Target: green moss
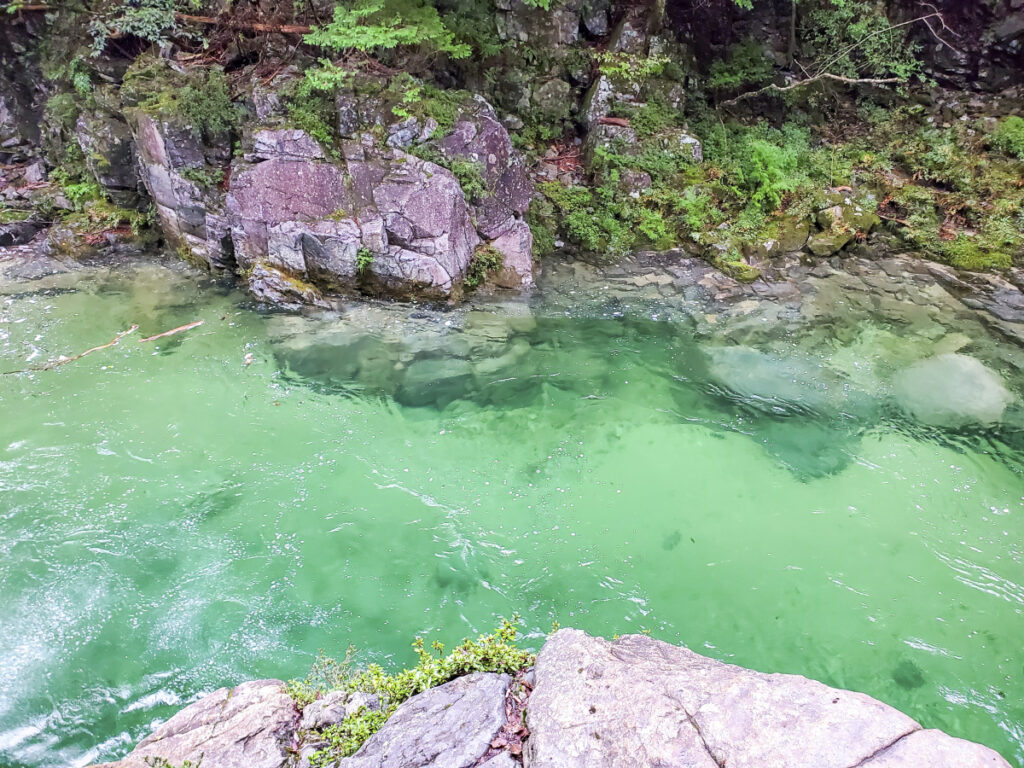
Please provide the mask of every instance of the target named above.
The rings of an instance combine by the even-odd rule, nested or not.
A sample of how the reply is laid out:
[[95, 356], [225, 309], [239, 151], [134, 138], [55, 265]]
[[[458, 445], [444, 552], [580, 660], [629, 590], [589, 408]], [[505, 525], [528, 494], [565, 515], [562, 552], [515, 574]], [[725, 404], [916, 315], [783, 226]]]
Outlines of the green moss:
[[378, 712], [363, 709], [324, 731], [321, 735], [328, 745], [311, 755], [311, 764], [316, 768], [324, 768], [357, 751], [361, 745], [381, 727], [400, 704], [417, 694], [465, 674], [476, 672], [491, 672], [513, 674], [530, 666], [534, 660], [533, 655], [515, 646], [516, 630], [513, 622], [503, 621], [495, 631], [472, 640], [467, 639], [446, 655], [442, 644], [434, 642], [429, 651], [420, 637], [412, 644], [418, 659], [415, 667], [390, 674], [375, 663], [362, 670], [352, 669], [351, 648], [342, 662], [320, 657], [305, 680], [289, 682], [287, 690], [300, 707], [306, 706], [319, 696], [331, 690], [372, 693], [380, 697], [381, 708]]
[[32, 217], [34, 211], [22, 209], [17, 209], [0, 206], [0, 224], [8, 224], [27, 220]]
[[128, 106], [138, 108], [155, 117], [180, 118], [204, 137], [220, 136], [237, 130], [242, 117], [242, 108], [232, 101], [228, 81], [223, 71], [215, 68], [199, 68], [185, 72], [176, 71], [167, 61], [153, 57], [142, 56], [126, 72], [121, 88], [122, 101]]
[[476, 288], [483, 284], [491, 274], [498, 271], [503, 265], [504, 260], [501, 254], [490, 245], [485, 245], [476, 249], [468, 267], [462, 284], [467, 288], [472, 289]]
[[200, 168], [191, 167], [180, 170], [180, 175], [184, 178], [196, 184], [202, 188], [210, 188], [215, 187], [221, 184], [225, 177], [224, 169], [216, 167], [205, 166]]
[[942, 250], [944, 257], [951, 265], [960, 269], [975, 271], [983, 271], [991, 269], [1008, 269], [1012, 264], [1011, 258], [1007, 254], [996, 251], [987, 250], [983, 245], [973, 238], [960, 234], [951, 241], [945, 244]]

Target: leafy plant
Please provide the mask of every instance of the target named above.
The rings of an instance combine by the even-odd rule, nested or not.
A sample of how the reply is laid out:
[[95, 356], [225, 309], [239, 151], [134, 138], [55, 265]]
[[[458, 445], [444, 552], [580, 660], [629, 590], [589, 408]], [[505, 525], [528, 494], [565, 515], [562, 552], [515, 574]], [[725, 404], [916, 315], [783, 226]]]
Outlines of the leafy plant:
[[725, 58], [715, 60], [710, 67], [707, 83], [708, 87], [717, 91], [733, 91], [740, 88], [759, 87], [770, 80], [773, 72], [772, 66], [761, 45], [751, 39], [734, 45], [729, 48]]
[[435, 8], [421, 0], [358, 0], [353, 5], [335, 5], [332, 22], [316, 28], [303, 39], [308, 44], [342, 54], [358, 52], [373, 54], [401, 46], [406, 47], [418, 46], [444, 53], [456, 59], [469, 57], [471, 50], [467, 44], [456, 42], [452, 31], [447, 28]]
[[356, 269], [357, 273], [361, 274], [369, 270], [374, 261], [374, 255], [369, 249], [362, 247], [357, 251], [356, 258]]
[[664, 71], [670, 60], [667, 56], [642, 56], [625, 52], [613, 52], [607, 51], [595, 54], [599, 71], [609, 77], [630, 82], [641, 83], [650, 78], [660, 76]]
[[380, 710], [371, 711], [364, 708], [321, 733], [328, 745], [311, 755], [311, 764], [316, 768], [324, 768], [353, 753], [382, 726], [400, 704], [419, 693], [463, 675], [475, 672], [491, 672], [513, 674], [531, 665], [534, 660], [533, 655], [515, 646], [517, 616], [511, 621], [503, 620], [493, 633], [479, 636], [475, 641], [467, 639], [445, 656], [444, 646], [436, 642], [427, 650], [421, 637], [412, 644], [418, 659], [415, 667], [390, 674], [378, 665], [372, 664], [360, 672], [352, 669], [350, 651], [342, 663], [320, 657], [307, 680], [289, 682], [288, 690], [300, 706], [306, 706], [320, 694], [330, 689], [377, 694], [380, 699]]
[[803, 15], [801, 38], [811, 61], [805, 66], [811, 72], [828, 72], [852, 78], [873, 77], [877, 78], [894, 77], [904, 80], [921, 75], [923, 66], [919, 57], [920, 45], [909, 38], [906, 26], [895, 26], [885, 14], [884, 5], [870, 0], [819, 0], [816, 6]]
[[89, 26], [89, 31], [92, 37], [92, 52], [95, 57], [101, 55], [111, 34], [133, 35], [154, 44], [161, 45], [167, 44], [172, 36], [179, 31], [175, 15], [175, 0], [123, 0], [101, 16], [91, 19]]
[[478, 248], [474, 253], [463, 281], [463, 285], [470, 289], [476, 288], [484, 283], [490, 274], [500, 269], [504, 261], [502, 255], [489, 244]]
[[992, 144], [1007, 154], [1024, 160], [1024, 118], [1015, 115], [1007, 117], [999, 123], [992, 134]]

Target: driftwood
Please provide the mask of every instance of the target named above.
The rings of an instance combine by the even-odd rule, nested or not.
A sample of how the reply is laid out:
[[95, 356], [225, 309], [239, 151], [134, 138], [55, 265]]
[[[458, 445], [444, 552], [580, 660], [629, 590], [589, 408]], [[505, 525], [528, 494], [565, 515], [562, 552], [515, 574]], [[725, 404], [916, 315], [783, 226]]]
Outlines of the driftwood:
[[121, 339], [138, 329], [138, 325], [132, 325], [130, 328], [117, 334], [114, 339], [105, 344], [94, 347], [71, 357], [60, 357], [54, 360], [41, 365], [19, 370], [4, 372], [3, 376], [32, 371], [50, 370], [57, 367], [80, 359], [94, 352], [109, 348], [118, 344]]
[[139, 342], [143, 343], [170, 336], [183, 332], [202, 325], [206, 321], [202, 320], [199, 320], [149, 337], [140, 339]]

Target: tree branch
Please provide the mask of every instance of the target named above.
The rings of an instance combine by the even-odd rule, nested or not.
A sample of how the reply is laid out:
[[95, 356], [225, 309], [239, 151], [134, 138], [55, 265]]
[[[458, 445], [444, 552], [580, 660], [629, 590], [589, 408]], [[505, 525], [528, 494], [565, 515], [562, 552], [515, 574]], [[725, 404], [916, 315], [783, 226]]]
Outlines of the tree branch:
[[870, 84], [874, 85], [904, 83], [903, 78], [894, 77], [888, 78], [850, 78], [825, 72], [786, 86], [780, 86], [773, 83], [760, 89], [744, 93], [734, 98], [722, 102], [720, 106], [728, 106], [733, 105], [743, 100], [754, 97], [767, 92], [786, 92], [795, 90], [821, 80], [830, 80], [853, 85]]
[[218, 25], [237, 30], [246, 31], [288, 34], [307, 34], [311, 33], [311, 27], [302, 25], [278, 24], [270, 24], [266, 23], [237, 21], [230, 18], [203, 16], [179, 13], [175, 13], [175, 19], [182, 22], [209, 25]]

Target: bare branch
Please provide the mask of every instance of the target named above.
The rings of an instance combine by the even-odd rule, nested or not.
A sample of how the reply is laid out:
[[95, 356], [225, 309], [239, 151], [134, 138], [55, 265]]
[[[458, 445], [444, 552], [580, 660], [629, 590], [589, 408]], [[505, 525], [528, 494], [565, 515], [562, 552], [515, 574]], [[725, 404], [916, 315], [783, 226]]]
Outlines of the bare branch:
[[785, 92], [792, 91], [822, 80], [829, 80], [854, 85], [869, 84], [873, 85], [896, 84], [904, 82], [903, 78], [894, 77], [890, 78], [850, 78], [826, 72], [791, 84], [787, 86], [780, 86], [773, 83], [760, 89], [744, 93], [734, 98], [722, 102], [720, 106], [728, 106], [736, 104], [740, 101], [760, 95], [767, 92]]

